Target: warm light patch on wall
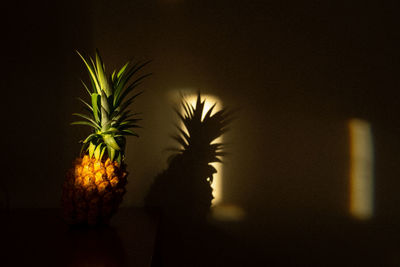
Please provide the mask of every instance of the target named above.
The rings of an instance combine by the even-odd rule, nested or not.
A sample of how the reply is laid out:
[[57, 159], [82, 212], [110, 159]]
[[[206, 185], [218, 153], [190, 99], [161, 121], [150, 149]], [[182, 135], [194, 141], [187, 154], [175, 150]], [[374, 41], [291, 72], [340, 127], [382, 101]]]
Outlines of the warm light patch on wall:
[[220, 221], [240, 221], [244, 219], [245, 217], [245, 213], [243, 209], [235, 205], [223, 204], [222, 205], [214, 206], [211, 214], [213, 219]]
[[350, 143], [350, 211], [353, 216], [359, 219], [368, 219], [372, 217], [374, 212], [374, 166], [372, 133], [370, 124], [366, 121], [358, 119], [353, 119], [349, 121]]
[[[222, 201], [222, 177], [223, 169], [221, 163], [210, 163], [218, 172], [214, 174], [212, 186], [214, 199], [213, 198], [212, 205], [214, 206]], [[218, 111], [222, 109], [222, 105], [220, 99], [212, 95], [202, 94], [201, 99], [203, 102], [205, 99], [205, 103], [202, 115], [202, 120], [205, 115], [214, 104], [216, 104], [213, 110], [213, 114]], [[192, 94], [194, 95], [184, 96], [185, 100], [191, 105], [195, 107], [196, 106], [197, 94]], [[223, 137], [218, 137], [220, 138], [215, 139], [212, 143], [223, 143]], [[182, 110], [183, 112], [183, 107]]]

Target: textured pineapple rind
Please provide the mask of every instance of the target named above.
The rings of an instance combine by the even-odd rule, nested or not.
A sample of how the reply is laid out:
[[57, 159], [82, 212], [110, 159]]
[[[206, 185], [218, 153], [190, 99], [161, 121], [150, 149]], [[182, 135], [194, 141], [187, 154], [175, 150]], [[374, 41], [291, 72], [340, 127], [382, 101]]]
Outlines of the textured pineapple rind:
[[65, 221], [69, 224], [87, 224], [91, 225], [106, 224], [118, 208], [126, 191], [125, 186], [127, 182], [127, 175], [126, 166], [123, 162], [121, 165], [115, 161], [111, 162], [110, 159], [103, 161], [85, 155], [75, 160], [74, 165], [67, 173], [66, 179], [63, 185], [62, 199], [63, 215]]

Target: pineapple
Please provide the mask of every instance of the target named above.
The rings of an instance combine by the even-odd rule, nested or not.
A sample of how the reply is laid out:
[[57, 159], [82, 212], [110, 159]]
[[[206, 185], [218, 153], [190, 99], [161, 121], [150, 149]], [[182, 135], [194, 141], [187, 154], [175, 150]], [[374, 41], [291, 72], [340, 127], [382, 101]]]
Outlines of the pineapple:
[[130, 82], [131, 78], [149, 62], [137, 63], [131, 66], [128, 61], [117, 73], [116, 69], [110, 76], [106, 76], [104, 64], [97, 50], [94, 61], [91, 57], [87, 59], [77, 52], [83, 61], [89, 73], [92, 90], [82, 81], [90, 97], [89, 103], [82, 99], [78, 98], [87, 110], [86, 114], [76, 113], [72, 114], [85, 120], [70, 123], [74, 125], [84, 125], [92, 127], [93, 131], [82, 143], [80, 157], [75, 160], [73, 168], [67, 174], [66, 179], [63, 185], [62, 202], [65, 220], [71, 224], [98, 224], [107, 223], [111, 216], [116, 212], [125, 192], [128, 172], [124, 159], [126, 140], [126, 136], [139, 136], [133, 129], [140, 127], [136, 124], [141, 120], [136, 117], [137, 113], [131, 113], [129, 109], [130, 105], [142, 92], [130, 94], [149, 74], [142, 75]]
[[157, 207], [161, 208], [167, 218], [182, 221], [192, 220], [197, 221], [204, 219], [210, 209], [213, 197], [212, 188], [213, 176], [216, 170], [210, 163], [217, 162], [221, 162], [221, 156], [224, 155], [222, 143], [212, 143], [226, 131], [232, 117], [232, 113], [224, 109], [217, 112], [211, 115], [216, 104], [213, 105], [202, 118], [205, 102], [201, 100], [201, 95], [198, 93], [195, 107], [185, 101], [182, 101], [183, 113], [176, 111], [184, 127], [177, 127], [179, 133], [172, 137], [179, 145], [179, 147], [170, 148], [174, 153], [170, 156], [168, 168], [156, 177], [145, 199], [146, 206], [151, 207]]

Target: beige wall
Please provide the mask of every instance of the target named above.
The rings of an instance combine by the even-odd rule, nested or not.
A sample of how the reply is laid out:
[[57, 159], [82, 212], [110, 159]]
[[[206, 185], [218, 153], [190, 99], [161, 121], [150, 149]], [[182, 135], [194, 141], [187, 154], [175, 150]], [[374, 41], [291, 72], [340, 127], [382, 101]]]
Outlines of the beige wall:
[[[398, 66], [395, 21], [390, 6], [359, 6], [326, 1], [320, 2], [281, 4], [265, 1], [95, 1], [86, 4], [66, 2], [58, 5], [32, 5], [20, 8], [21, 20], [8, 29], [12, 42], [7, 43], [7, 76], [5, 87], [10, 88], [10, 95], [26, 96], [11, 117], [5, 115], [8, 125], [13, 123], [12, 130], [4, 133], [6, 140], [20, 139], [16, 143], [7, 141], [6, 148], [10, 162], [3, 180], [10, 196], [11, 207], [58, 207], [63, 176], [79, 148], [77, 142], [85, 130], [70, 127], [67, 123], [74, 119], [69, 115], [80, 106], [73, 97], [85, 94], [77, 79], [86, 75], [74, 49], [92, 53], [95, 47], [100, 49], [109, 70], [124, 63], [129, 58], [154, 60], [146, 69], [154, 74], [142, 87], [147, 92], [136, 101], [135, 110], [143, 112], [143, 128], [140, 139], [129, 139], [127, 157], [131, 174], [124, 206], [142, 205], [143, 198], [154, 176], [165, 168], [167, 155], [162, 150], [172, 143], [168, 136], [173, 130], [174, 114], [171, 107], [179, 100], [171, 99], [171, 91], [190, 89], [216, 95], [228, 106], [241, 108], [239, 115], [225, 139], [231, 143], [224, 167], [224, 201], [243, 207], [248, 217], [267, 218], [274, 216], [290, 218], [309, 213], [348, 216], [349, 196], [349, 142], [347, 120], [355, 117], [369, 121], [372, 126], [375, 146], [376, 214], [387, 218], [397, 216], [399, 178], [399, 156], [398, 83], [395, 70]], [[14, 108], [18, 98], [6, 101], [6, 109]], [[23, 139], [25, 126], [34, 133]], [[15, 70], [20, 67], [25, 75], [19, 76]], [[24, 107], [34, 116], [25, 114]]]
[[[391, 83], [394, 77], [390, 53], [394, 48], [387, 35], [393, 28], [390, 19], [385, 20], [383, 10], [324, 2], [285, 5], [256, 1], [245, 2], [219, 1], [140, 1], [120, 1], [116, 4], [110, 1], [104, 1], [95, 5], [93, 13], [93, 42], [102, 52], [106, 61], [118, 66], [131, 56], [155, 60], [147, 69], [155, 74], [142, 87], [147, 91], [137, 102], [136, 109], [145, 113], [141, 138], [129, 141], [127, 156], [132, 175], [124, 205], [140, 205], [152, 178], [165, 167], [166, 154], [161, 151], [172, 143], [168, 136], [175, 118], [171, 108], [176, 102], [168, 96], [176, 90], [192, 89], [215, 95], [223, 100], [223, 104], [241, 109], [239, 117], [226, 137], [231, 144], [224, 168], [224, 201], [244, 208], [248, 216], [273, 216], [294, 217], [307, 213], [349, 216], [349, 142], [348, 119], [360, 118], [370, 122], [373, 130], [376, 158], [376, 210], [378, 214], [390, 213], [391, 201], [399, 200], [397, 192], [399, 168], [395, 166], [398, 124], [394, 115], [399, 113], [393, 95], [398, 96]], [[386, 170], [386, 164], [390, 164], [391, 171]], [[376, 19], [370, 19], [374, 11]]]

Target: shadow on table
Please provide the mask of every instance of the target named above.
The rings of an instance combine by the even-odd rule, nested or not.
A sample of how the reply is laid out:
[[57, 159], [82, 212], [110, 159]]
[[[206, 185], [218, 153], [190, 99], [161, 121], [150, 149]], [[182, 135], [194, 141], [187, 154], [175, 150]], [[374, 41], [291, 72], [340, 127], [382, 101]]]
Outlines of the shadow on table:
[[119, 266], [126, 266], [126, 258], [125, 251], [120, 238], [116, 230], [110, 226], [102, 226], [104, 227], [93, 228], [81, 227], [71, 228], [67, 230], [66, 237], [68, 252], [65, 254], [69, 257], [65, 261], [65, 266]]
[[54, 209], [23, 209], [19, 210], [13, 210], [7, 214], [0, 213], [1, 222], [0, 222], [2, 245], [2, 253], [0, 253], [0, 266], [117, 266], [126, 266], [126, 252], [121, 239], [118, 233], [114, 227], [108, 226], [94, 228], [84, 227], [69, 227], [62, 221], [60, 215], [61, 211]]

